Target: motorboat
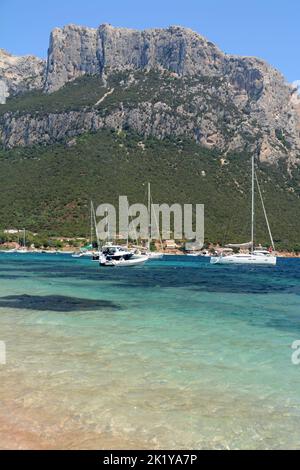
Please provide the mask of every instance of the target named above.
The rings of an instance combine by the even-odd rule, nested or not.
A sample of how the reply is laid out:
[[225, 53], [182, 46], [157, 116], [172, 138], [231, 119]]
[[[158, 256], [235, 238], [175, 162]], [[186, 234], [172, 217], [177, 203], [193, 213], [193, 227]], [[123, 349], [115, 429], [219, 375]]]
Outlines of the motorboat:
[[149, 257], [140, 255], [136, 257], [133, 254], [131, 258], [124, 258], [122, 257], [118, 259], [111, 258], [108, 256], [101, 255], [99, 260], [100, 264], [100, 266], [111, 267], [127, 267], [143, 265], [144, 263], [148, 261]]
[[118, 245], [108, 244], [104, 246], [99, 254], [99, 262], [100, 266], [135, 266], [143, 264], [149, 259], [147, 255], [138, 254], [124, 246]]

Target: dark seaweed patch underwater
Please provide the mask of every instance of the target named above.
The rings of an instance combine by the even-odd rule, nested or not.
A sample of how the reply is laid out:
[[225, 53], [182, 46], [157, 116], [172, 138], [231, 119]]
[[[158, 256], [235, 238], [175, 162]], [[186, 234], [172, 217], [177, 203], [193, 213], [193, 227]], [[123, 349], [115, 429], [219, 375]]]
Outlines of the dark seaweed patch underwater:
[[56, 295], [37, 296], [24, 294], [25, 295], [14, 295], [2, 297], [0, 299], [0, 308], [27, 309], [31, 310], [46, 311], [65, 312], [86, 311], [99, 310], [103, 309], [108, 310], [118, 310], [120, 307], [112, 302], [103, 300], [94, 300]]

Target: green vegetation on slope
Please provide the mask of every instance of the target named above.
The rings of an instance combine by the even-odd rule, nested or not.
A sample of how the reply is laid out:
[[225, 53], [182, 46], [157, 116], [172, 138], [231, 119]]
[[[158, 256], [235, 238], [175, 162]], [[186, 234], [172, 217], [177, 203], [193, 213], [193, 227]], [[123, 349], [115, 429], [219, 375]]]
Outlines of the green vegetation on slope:
[[[227, 156], [228, 164], [222, 165], [220, 154], [202, 148], [190, 140], [173, 139], [157, 140], [153, 138], [145, 139], [131, 133], [107, 131], [102, 131], [95, 134], [87, 134], [76, 138], [76, 145], [69, 147], [63, 144], [48, 147], [18, 148], [8, 151], [0, 150], [0, 185], [1, 189], [0, 208], [0, 228], [24, 227], [35, 232], [45, 232], [49, 235], [76, 236], [87, 236], [89, 229], [89, 200], [93, 200], [95, 204], [106, 203], [117, 204], [119, 195], [127, 195], [130, 203], [146, 202], [147, 181], [151, 181], [153, 200], [157, 203], [182, 203], [205, 204], [205, 233], [207, 240], [214, 242], [229, 242], [250, 241], [250, 156], [243, 154]], [[285, 168], [261, 165], [258, 172], [275, 239], [280, 247], [294, 248], [299, 245], [300, 221], [297, 217], [299, 210], [299, 170], [295, 171], [293, 189]], [[261, 208], [257, 200], [257, 238], [262, 242], [268, 242], [267, 233]]]
[[38, 91], [27, 92], [17, 96], [13, 96], [8, 99], [6, 104], [0, 106], [0, 116], [8, 112], [12, 112], [18, 114], [33, 114], [37, 113], [41, 114], [58, 113], [73, 110], [78, 110], [87, 107], [92, 107], [104, 94], [106, 90], [100, 77], [92, 76], [85, 76], [69, 83], [56, 92], [50, 94], [46, 94]]
[[[174, 110], [182, 104], [186, 112], [192, 113], [196, 112], [194, 98], [201, 99], [205, 104], [201, 112], [205, 112], [210, 108], [216, 110], [222, 110], [224, 104], [210, 91], [221, 86], [222, 81], [216, 77], [188, 77], [180, 79], [169, 72], [152, 70], [150, 71], [131, 71], [113, 72], [109, 74], [105, 84], [99, 76], [84, 76], [68, 83], [58, 91], [48, 94], [38, 91], [27, 92], [17, 96], [13, 96], [8, 99], [6, 104], [0, 106], [0, 116], [8, 112], [18, 115], [29, 114], [33, 116], [42, 116], [51, 113], [57, 113], [93, 109], [103, 116], [107, 115], [121, 105], [129, 109], [134, 108], [144, 102], [156, 103], [163, 102]], [[230, 100], [226, 100], [226, 110], [237, 117], [240, 113]], [[113, 90], [113, 92], [107, 95], [104, 101], [96, 105], [106, 93]]]

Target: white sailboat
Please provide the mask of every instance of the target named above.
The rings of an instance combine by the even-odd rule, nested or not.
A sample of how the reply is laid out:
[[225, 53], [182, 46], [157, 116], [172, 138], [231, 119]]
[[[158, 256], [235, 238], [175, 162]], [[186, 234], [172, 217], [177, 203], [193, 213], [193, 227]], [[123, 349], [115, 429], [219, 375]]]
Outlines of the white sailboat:
[[83, 247], [78, 251], [74, 253], [73, 251], [72, 253], [72, 257], [75, 258], [80, 258], [85, 257], [92, 258], [96, 255], [96, 251], [94, 250], [93, 245], [94, 237], [93, 239], [94, 219], [94, 208], [93, 203], [91, 200], [90, 211], [90, 241], [89, 245]]
[[25, 254], [23, 253], [28, 253], [28, 249], [26, 247], [26, 230], [24, 227], [23, 232], [23, 244], [22, 248], [20, 248], [16, 250], [14, 250], [18, 253]]
[[[152, 223], [152, 219], [151, 204], [152, 200], [151, 195], [151, 185], [152, 184], [148, 183], [148, 204], [149, 224], [148, 233], [147, 248], [146, 255], [147, 255], [149, 259], [162, 259], [163, 257], [163, 253], [157, 252], [152, 252], [150, 248], [151, 235]], [[162, 248], [162, 240], [160, 240], [161, 250]], [[157, 222], [156, 220], [156, 224], [158, 225]]]
[[267, 250], [263, 249], [255, 249], [254, 235], [255, 213], [255, 181], [256, 181], [260, 197], [265, 218], [271, 242], [272, 248], [275, 252], [275, 247], [266, 211], [257, 176], [255, 172], [254, 155], [252, 157], [252, 194], [251, 217], [251, 242], [247, 244], [235, 245], [227, 245], [227, 248], [231, 249], [236, 248], [250, 248], [250, 253], [225, 254], [225, 252], [220, 255], [211, 257], [210, 264], [247, 264], [265, 266], [275, 266], [277, 263], [277, 257]]

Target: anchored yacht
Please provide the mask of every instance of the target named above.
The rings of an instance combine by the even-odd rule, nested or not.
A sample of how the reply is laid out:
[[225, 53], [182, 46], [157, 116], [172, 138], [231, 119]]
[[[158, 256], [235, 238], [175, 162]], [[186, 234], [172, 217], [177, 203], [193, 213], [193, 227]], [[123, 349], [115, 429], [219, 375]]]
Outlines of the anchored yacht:
[[99, 255], [99, 260], [100, 266], [124, 266], [122, 267], [131, 266], [135, 266], [143, 264], [149, 259], [147, 255], [143, 256], [144, 255], [138, 255], [131, 251], [126, 247], [118, 245], [108, 244], [102, 248], [102, 250]]
[[[273, 253], [273, 249], [275, 252], [275, 247], [266, 211], [256, 172], [255, 173], [254, 154], [252, 157], [252, 196], [251, 219], [251, 242], [249, 243], [237, 245], [226, 245], [232, 251], [229, 255], [224, 251], [219, 255], [211, 257], [210, 264], [245, 264], [269, 266], [275, 266], [277, 262], [277, 257]], [[272, 248], [269, 250], [255, 249], [254, 236], [255, 212], [255, 179], [257, 184], [257, 185], [266, 222], [271, 242]], [[248, 253], [232, 253], [233, 249], [246, 249], [250, 249]]]

